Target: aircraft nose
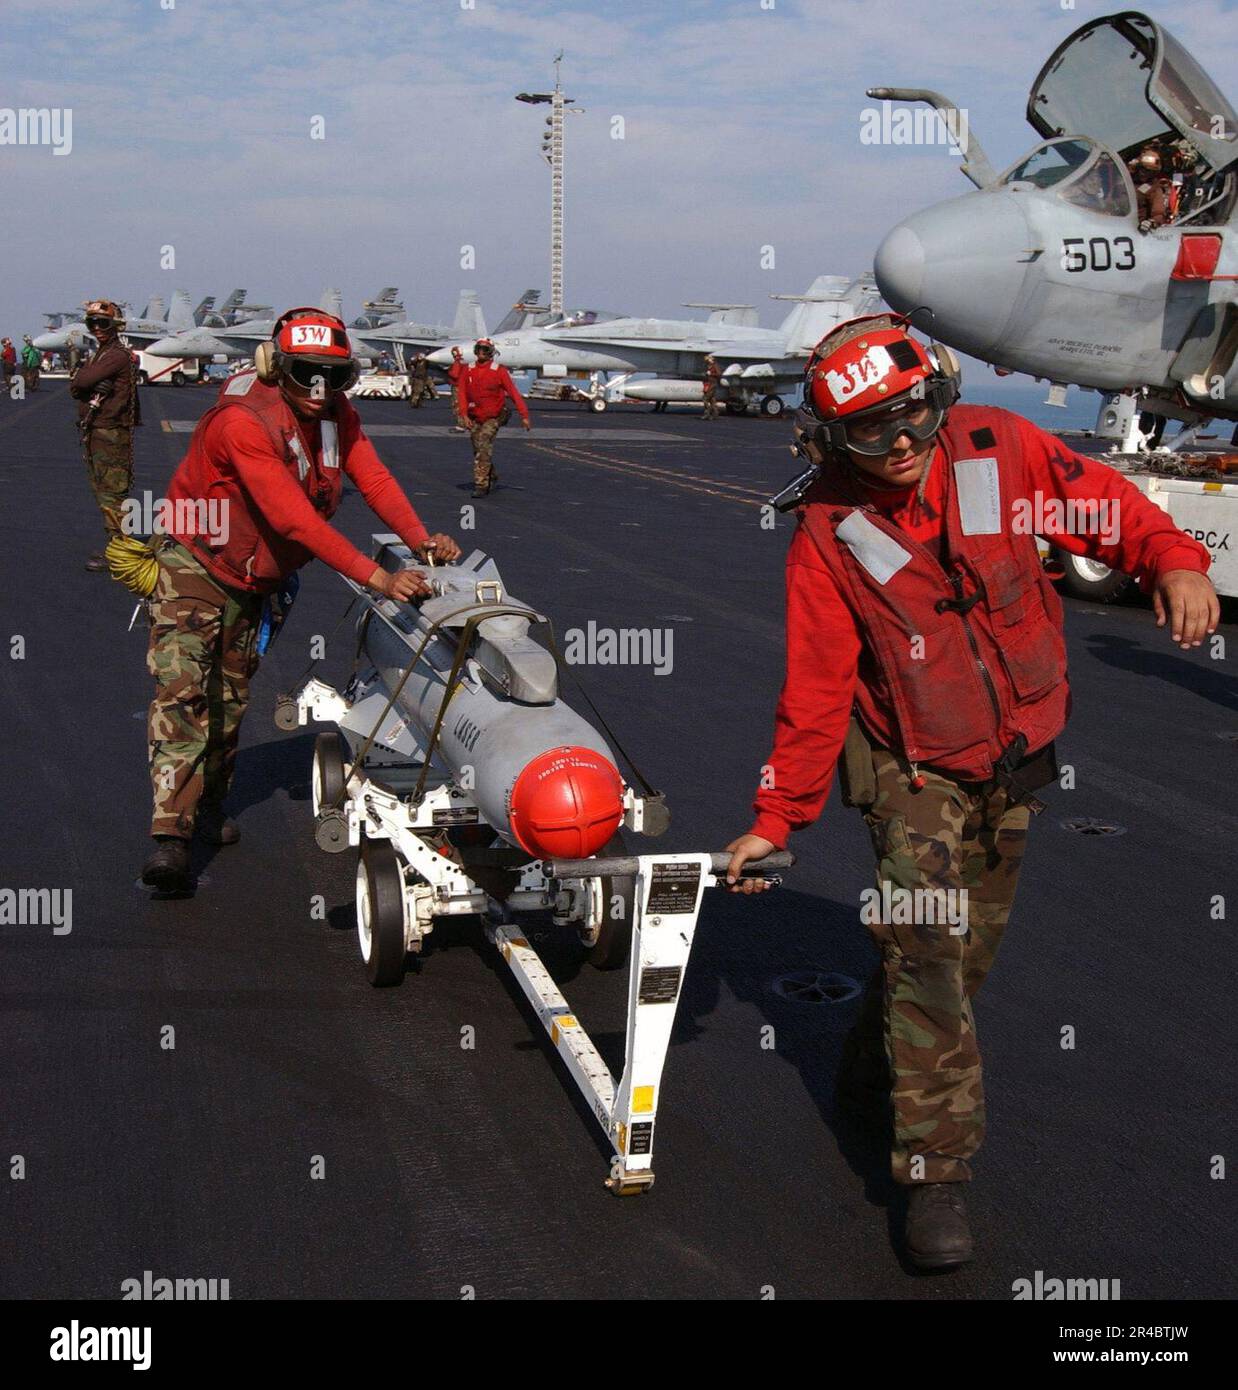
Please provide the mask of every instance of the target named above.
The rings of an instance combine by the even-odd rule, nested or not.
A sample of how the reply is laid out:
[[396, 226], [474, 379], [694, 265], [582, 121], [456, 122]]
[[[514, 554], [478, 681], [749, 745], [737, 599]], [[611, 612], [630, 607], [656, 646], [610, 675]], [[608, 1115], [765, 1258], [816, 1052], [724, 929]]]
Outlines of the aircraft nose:
[[153, 342], [142, 350], [148, 354], [159, 357], [170, 358], [178, 358], [182, 356], [183, 345], [178, 349], [176, 337], [164, 337]]
[[59, 333], [50, 333], [33, 337], [32, 344], [38, 351], [54, 351], [59, 350], [65, 340]]
[[450, 366], [453, 360], [452, 353], [450, 348], [440, 348], [427, 354], [426, 360], [431, 364], [438, 366]]
[[878, 248], [874, 263], [875, 274], [883, 299], [901, 313], [920, 304], [925, 262], [924, 247], [917, 233], [912, 226], [905, 222], [893, 228]]
[[1028, 224], [1012, 193], [987, 191], [965, 195], [913, 215], [894, 228], [880, 245], [873, 265], [881, 296], [898, 312], [907, 313], [922, 307], [933, 311], [917, 317], [916, 327], [964, 351], [983, 356], [1001, 341], [1016, 305], [1031, 260]]

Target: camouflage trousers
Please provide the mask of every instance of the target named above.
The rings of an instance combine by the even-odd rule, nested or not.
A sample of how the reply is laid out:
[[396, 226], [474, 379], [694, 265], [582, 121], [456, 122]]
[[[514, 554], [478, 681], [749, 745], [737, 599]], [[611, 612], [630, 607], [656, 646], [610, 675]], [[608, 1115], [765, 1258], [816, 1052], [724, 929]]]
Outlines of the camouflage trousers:
[[[844, 1049], [844, 1079], [871, 1094], [888, 1087], [893, 1105], [892, 1175], [899, 1183], [967, 1181], [971, 1175], [968, 1161], [982, 1145], [985, 1118], [981, 1063], [972, 1003], [992, 964], [1013, 904], [1031, 815], [1026, 805], [1011, 805], [1008, 793], [994, 784], [960, 783], [922, 768], [926, 786], [913, 790], [906, 763], [882, 748], [872, 749], [877, 799], [864, 809], [877, 860], [877, 890], [884, 908], [870, 914], [870, 929], [883, 957], [862, 1001], [859, 1017]], [[957, 909], [965, 903], [966, 928]]]
[[474, 488], [488, 490], [497, 479], [498, 475], [491, 462], [494, 441], [501, 424], [499, 416], [483, 421], [469, 421], [468, 425], [474, 454], [473, 469]]
[[420, 407], [424, 401], [431, 401], [435, 399], [435, 393], [428, 380], [410, 379], [410, 393], [408, 398], [410, 406], [415, 409]]
[[716, 389], [704, 388], [703, 393], [703, 418], [709, 420], [716, 419], [718, 415], [717, 398]]
[[148, 719], [148, 739], [153, 798], [151, 834], [191, 838], [199, 803], [222, 804], [233, 775], [240, 727], [249, 699], [249, 682], [259, 663], [256, 647], [263, 597], [221, 587], [182, 545], [167, 542], [159, 552], [160, 574], [150, 605], [152, 621], [147, 665], [157, 684]]
[[457, 386], [453, 384], [450, 389], [451, 391], [451, 408], [454, 422], [458, 424], [467, 423], [461, 419], [459, 407], [459, 391]]
[[121, 427], [93, 427], [86, 432], [84, 454], [88, 478], [103, 519], [108, 538], [122, 533], [123, 505], [133, 484], [132, 431]]

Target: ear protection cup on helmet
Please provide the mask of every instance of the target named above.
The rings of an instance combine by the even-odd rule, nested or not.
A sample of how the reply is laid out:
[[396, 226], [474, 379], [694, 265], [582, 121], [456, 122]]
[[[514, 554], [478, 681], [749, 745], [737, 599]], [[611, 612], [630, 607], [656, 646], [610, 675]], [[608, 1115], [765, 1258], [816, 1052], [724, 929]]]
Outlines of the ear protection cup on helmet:
[[926, 349], [929, 358], [939, 375], [949, 384], [950, 394], [949, 404], [953, 404], [959, 397], [961, 389], [961, 365], [955, 352], [947, 345], [937, 342], [931, 342]]
[[266, 384], [272, 384], [277, 380], [279, 373], [277, 361], [275, 343], [269, 340], [258, 343], [254, 355], [254, 367], [258, 380]]

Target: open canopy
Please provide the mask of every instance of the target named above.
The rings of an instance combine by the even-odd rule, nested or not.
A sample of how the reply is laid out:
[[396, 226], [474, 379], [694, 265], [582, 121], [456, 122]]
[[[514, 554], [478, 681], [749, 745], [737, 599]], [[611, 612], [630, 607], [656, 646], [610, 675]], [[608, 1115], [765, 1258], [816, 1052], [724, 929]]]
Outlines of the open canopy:
[[1089, 136], [1124, 156], [1136, 153], [1144, 144], [1169, 138], [1185, 140], [1216, 173], [1238, 161], [1238, 117], [1214, 83], [1177, 40], [1143, 13], [1129, 11], [1095, 20], [1078, 29], [1059, 46], [1042, 69], [1030, 93], [1027, 113], [1030, 123], [1045, 138], [1063, 135]]

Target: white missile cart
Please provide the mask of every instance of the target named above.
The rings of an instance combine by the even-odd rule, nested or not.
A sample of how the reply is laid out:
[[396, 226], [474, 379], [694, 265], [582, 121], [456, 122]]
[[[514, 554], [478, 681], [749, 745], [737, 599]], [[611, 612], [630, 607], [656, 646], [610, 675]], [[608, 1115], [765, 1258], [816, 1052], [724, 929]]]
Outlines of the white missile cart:
[[[653, 1143], [664, 1065], [704, 892], [726, 872], [726, 854], [682, 853], [627, 855], [617, 834], [601, 856], [582, 859], [535, 858], [515, 843], [481, 769], [474, 778], [444, 737], [442, 728], [460, 726], [469, 747], [469, 681], [493, 701], [516, 690], [564, 711], [554, 686], [554, 657], [525, 634], [542, 616], [506, 595], [494, 564], [476, 551], [460, 564], [429, 570], [437, 594], [416, 606], [375, 599], [354, 585], [364, 607], [357, 669], [341, 692], [313, 677], [277, 704], [276, 723], [285, 730], [325, 721], [339, 728], [317, 736], [311, 789], [316, 841], [326, 852], [357, 850], [356, 905], [359, 947], [370, 981], [377, 986], [400, 984], [408, 955], [422, 953], [439, 917], [475, 915], [519, 984], [614, 1151], [607, 1187], [620, 1195], [646, 1190], [653, 1182]], [[526, 913], [550, 914], [556, 924], [574, 927], [588, 960], [602, 970], [629, 966], [625, 1064], [616, 1080], [516, 920]], [[622, 827], [635, 833], [659, 834], [667, 820], [660, 797], [624, 787]], [[374, 536], [377, 562], [395, 570], [413, 561], [395, 536]], [[782, 853], [748, 869], [768, 873], [794, 861]], [[444, 641], [435, 670], [425, 641]], [[404, 672], [395, 680], [396, 651], [404, 653]], [[411, 657], [419, 678], [409, 681]]]

